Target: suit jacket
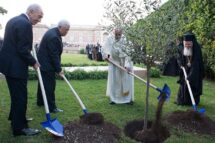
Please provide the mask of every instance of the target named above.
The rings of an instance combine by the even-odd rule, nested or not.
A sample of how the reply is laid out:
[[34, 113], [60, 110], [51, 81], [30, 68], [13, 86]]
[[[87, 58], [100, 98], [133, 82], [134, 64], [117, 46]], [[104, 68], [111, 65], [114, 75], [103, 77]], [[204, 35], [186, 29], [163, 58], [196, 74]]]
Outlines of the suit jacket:
[[41, 69], [43, 71], [54, 72], [58, 73], [62, 70], [61, 67], [61, 56], [63, 49], [62, 39], [59, 31], [57, 27], [49, 30], [45, 33], [40, 44], [39, 49], [37, 54], [38, 56], [38, 60], [41, 66], [40, 70]]
[[3, 45], [0, 52], [0, 72], [1, 72], [7, 76], [16, 78], [27, 79], [28, 75], [28, 67], [29, 65], [33, 66], [36, 62], [36, 61], [31, 54], [32, 44], [33, 38], [32, 25], [31, 23], [25, 14], [20, 15], [13, 18], [7, 22], [5, 32]]

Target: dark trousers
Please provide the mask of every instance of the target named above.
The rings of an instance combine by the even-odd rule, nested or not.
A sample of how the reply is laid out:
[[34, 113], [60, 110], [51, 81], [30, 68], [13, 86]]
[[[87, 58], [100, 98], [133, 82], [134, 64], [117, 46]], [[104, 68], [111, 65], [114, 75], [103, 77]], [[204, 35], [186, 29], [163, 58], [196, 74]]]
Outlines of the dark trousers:
[[[55, 72], [49, 72], [41, 71], [42, 78], [46, 94], [47, 99], [50, 112], [54, 110], [56, 108], [55, 99], [55, 88], [56, 84], [55, 77]], [[37, 99], [37, 105], [44, 105], [43, 100], [42, 94], [39, 82], [38, 82]]]
[[13, 133], [18, 132], [24, 128], [26, 128], [28, 127], [26, 118], [27, 102], [27, 79], [19, 79], [6, 76], [6, 79], [10, 94], [11, 100], [11, 107], [9, 116], [9, 120], [11, 120], [12, 130], [13, 128]]

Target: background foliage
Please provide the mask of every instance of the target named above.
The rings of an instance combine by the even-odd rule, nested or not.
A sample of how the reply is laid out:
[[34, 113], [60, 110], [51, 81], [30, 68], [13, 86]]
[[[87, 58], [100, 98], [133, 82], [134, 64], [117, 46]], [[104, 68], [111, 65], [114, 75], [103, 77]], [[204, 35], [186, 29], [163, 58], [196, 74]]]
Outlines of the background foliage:
[[[134, 28], [143, 29], [142, 31], [150, 31], [155, 39], [155, 45], [161, 46], [164, 52], [166, 47], [169, 43], [174, 41], [178, 36], [182, 36], [185, 31], [191, 31], [196, 34], [198, 41], [202, 46], [203, 56], [207, 77], [214, 79], [215, 67], [215, 9], [215, 0], [170, 0], [162, 6], [159, 10], [155, 11], [145, 18], [138, 21]], [[156, 33], [158, 30], [162, 35], [159, 40], [153, 33]], [[148, 43], [146, 40], [146, 44]], [[165, 59], [162, 60], [165, 61]]]
[[175, 41], [178, 36], [182, 36], [186, 31], [192, 31], [196, 36], [199, 43], [202, 47], [204, 64], [205, 64], [206, 74], [207, 78], [215, 79], [215, 12], [215, 0], [168, 0], [164, 5], [160, 6], [155, 3], [158, 1], [148, 0], [143, 0], [137, 1], [129, 0], [125, 1], [113, 0], [107, 0], [106, 9], [106, 13], [105, 17], [113, 22], [107, 27], [107, 31], [115, 26], [119, 26], [124, 28], [126, 37], [132, 42], [132, 47], [130, 51], [131, 56], [135, 62], [140, 63], [144, 63], [146, 64], [155, 61], [159, 61], [166, 62], [165, 51], [169, 44]]

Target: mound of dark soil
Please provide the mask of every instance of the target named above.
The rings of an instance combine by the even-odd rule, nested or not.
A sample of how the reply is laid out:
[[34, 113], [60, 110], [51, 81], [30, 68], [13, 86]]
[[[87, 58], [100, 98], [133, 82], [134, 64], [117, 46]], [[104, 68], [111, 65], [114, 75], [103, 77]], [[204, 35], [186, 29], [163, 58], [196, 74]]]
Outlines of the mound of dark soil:
[[128, 122], [124, 129], [124, 133], [131, 138], [144, 143], [161, 143], [165, 141], [170, 135], [170, 134], [167, 128], [164, 126], [163, 125], [161, 121], [162, 111], [163, 106], [164, 102], [166, 99], [166, 95], [165, 93], [161, 93], [160, 100], [159, 100], [156, 112], [156, 116], [155, 121], [152, 122], [150, 121], [147, 122], [147, 129], [143, 130], [144, 126], [144, 120], [136, 120]]
[[186, 111], [176, 111], [168, 115], [165, 120], [166, 120], [167, 124], [173, 125], [174, 126], [180, 130], [182, 129], [183, 130], [186, 132], [188, 132], [200, 134], [215, 135], [215, 122], [208, 117], [204, 114], [202, 114], [198, 112], [192, 110], [188, 110]]
[[128, 122], [124, 129], [124, 131], [125, 135], [131, 138], [141, 142], [148, 143], [161, 143], [165, 141], [170, 135], [170, 134], [167, 128], [160, 124], [155, 124], [150, 121], [148, 121], [147, 128], [147, 130], [143, 130], [144, 124], [144, 120], [136, 120]]
[[81, 116], [80, 117], [80, 123], [91, 125], [96, 125], [105, 123], [104, 122], [104, 118], [102, 114], [101, 113], [91, 112], [93, 113], [88, 113]]
[[117, 143], [121, 133], [121, 130], [117, 127], [111, 123], [107, 122], [102, 122], [104, 123], [96, 125], [84, 124], [83, 122], [77, 121], [67, 123], [64, 127], [64, 137], [62, 138], [56, 138], [54, 142], [55, 143]]

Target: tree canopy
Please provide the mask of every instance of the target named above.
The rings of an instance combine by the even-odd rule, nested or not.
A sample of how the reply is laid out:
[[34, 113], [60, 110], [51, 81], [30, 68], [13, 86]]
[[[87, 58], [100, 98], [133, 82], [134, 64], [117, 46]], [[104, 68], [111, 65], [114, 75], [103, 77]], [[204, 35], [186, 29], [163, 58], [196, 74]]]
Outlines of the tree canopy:
[[7, 13], [7, 10], [0, 6], [0, 13], [4, 15], [5, 14]]
[[145, 56], [149, 56], [152, 64], [155, 61], [160, 60], [164, 62], [165, 49], [169, 43], [174, 42], [177, 37], [188, 31], [192, 31], [196, 36], [199, 42], [203, 48], [203, 57], [207, 76], [211, 78], [215, 77], [215, 31], [215, 0], [170, 0], [161, 6], [157, 5], [158, 0], [141, 0], [142, 3], [138, 3], [135, 1], [130, 0], [126, 1], [110, 0], [106, 6], [106, 17], [110, 19], [112, 23], [109, 28], [118, 25], [124, 27], [127, 38], [132, 42], [133, 46], [130, 51], [130, 53], [134, 60], [145, 64], [150, 60]]

